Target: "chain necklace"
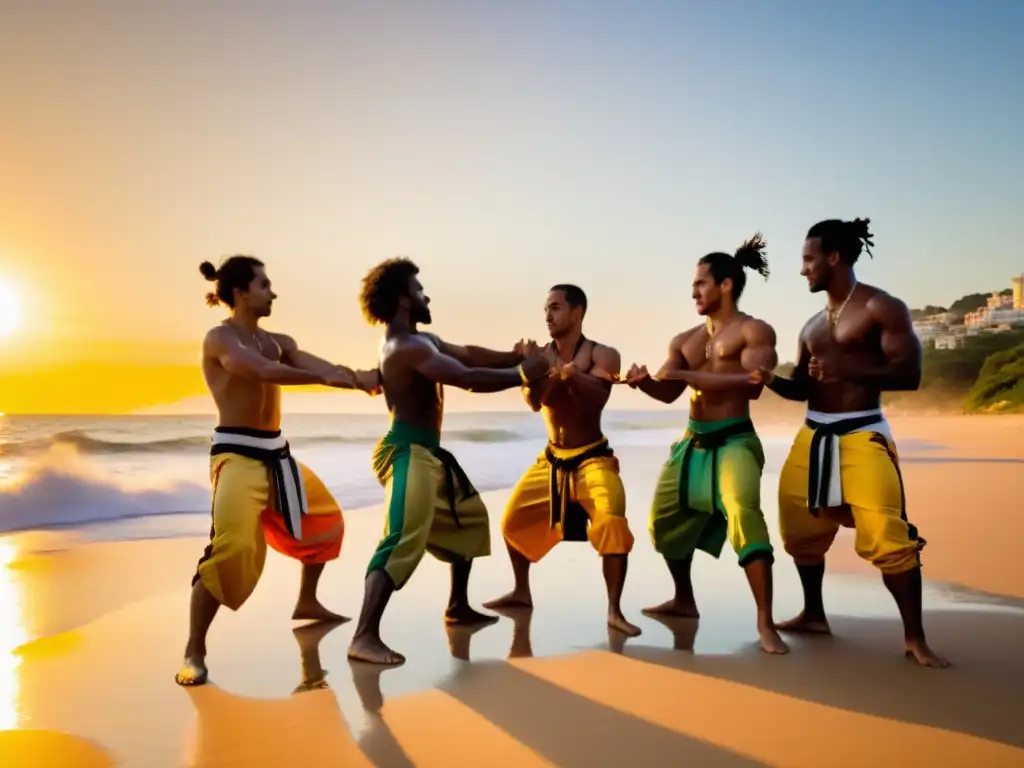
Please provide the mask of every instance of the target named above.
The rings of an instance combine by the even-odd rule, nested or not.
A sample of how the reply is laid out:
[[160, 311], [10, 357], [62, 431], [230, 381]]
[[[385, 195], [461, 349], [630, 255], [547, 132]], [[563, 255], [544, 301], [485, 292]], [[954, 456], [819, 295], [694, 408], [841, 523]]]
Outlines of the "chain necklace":
[[[264, 352], [258, 333], [255, 332], [251, 334], [251, 339], [256, 343], [256, 347], [262, 356]], [[245, 339], [242, 335], [241, 330], [238, 326], [227, 320], [227, 324], [233, 328], [240, 340], [244, 343]]]
[[713, 339], [721, 330], [732, 322], [732, 319], [726, 322], [719, 328], [717, 332], [714, 329], [713, 323], [710, 317], [705, 317], [705, 328], [709, 338], [708, 339], [705, 345], [705, 359], [707, 360], [711, 358], [712, 346]]
[[826, 306], [827, 317], [830, 328], [830, 332], [833, 337], [841, 315], [843, 311], [851, 299], [857, 287], [857, 283], [855, 279], [845, 300], [835, 310]]

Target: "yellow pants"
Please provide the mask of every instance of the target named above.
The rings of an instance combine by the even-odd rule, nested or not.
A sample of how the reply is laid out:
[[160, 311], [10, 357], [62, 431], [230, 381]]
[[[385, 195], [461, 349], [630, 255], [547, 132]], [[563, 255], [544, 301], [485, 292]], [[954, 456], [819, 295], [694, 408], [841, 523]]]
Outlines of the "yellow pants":
[[289, 534], [282, 516], [274, 509], [270, 473], [263, 463], [255, 459], [231, 453], [222, 453], [210, 458], [210, 471], [213, 488], [212, 519], [210, 542], [199, 561], [193, 583], [199, 580], [221, 605], [236, 610], [248, 599], [259, 580], [265, 563], [267, 544], [281, 553], [305, 564], [324, 563], [339, 557], [344, 533], [344, 524], [341, 509], [322, 481], [305, 465], [299, 464], [306, 492], [308, 512], [303, 519], [303, 538], [300, 542]]
[[[839, 436], [839, 459], [844, 503], [849, 506], [855, 530], [855, 549], [858, 555], [872, 563], [884, 574], [897, 574], [920, 566], [919, 552], [924, 540], [918, 539], [916, 528], [908, 523], [905, 511], [905, 500], [896, 446], [881, 432], [864, 431]], [[843, 522], [832, 512], [822, 510], [813, 515], [807, 506], [813, 430], [804, 425], [798, 433], [781, 473], [779, 485], [780, 530], [785, 549], [798, 565], [821, 564]]]
[[[601, 555], [628, 554], [632, 550], [634, 539], [625, 516], [626, 500], [617, 458], [613, 456], [601, 456], [584, 460], [575, 471], [570, 487], [572, 497], [586, 512], [590, 522], [587, 536], [592, 546]], [[531, 562], [539, 562], [563, 537], [562, 528], [551, 524], [551, 466], [545, 451], [519, 480], [508, 502], [502, 522], [502, 533], [507, 543]], [[603, 441], [576, 449], [551, 448], [556, 460], [571, 460], [594, 448]]]
[[378, 443], [373, 456], [373, 470], [385, 489], [385, 525], [383, 535], [366, 571], [385, 570], [398, 591], [405, 585], [427, 551], [443, 562], [454, 563], [490, 555], [490, 533], [488, 513], [484, 502], [465, 477], [459, 483], [457, 475], [461, 472], [450, 455], [439, 449], [439, 433], [395, 421], [386, 436]]

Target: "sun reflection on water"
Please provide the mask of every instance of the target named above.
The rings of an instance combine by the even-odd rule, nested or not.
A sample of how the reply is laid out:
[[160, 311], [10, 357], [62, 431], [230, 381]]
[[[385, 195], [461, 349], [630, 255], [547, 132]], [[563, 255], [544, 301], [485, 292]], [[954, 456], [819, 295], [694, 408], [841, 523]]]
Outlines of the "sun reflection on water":
[[19, 667], [22, 659], [14, 651], [29, 639], [23, 623], [20, 589], [12, 566], [18, 551], [15, 545], [7, 541], [0, 540], [0, 731], [19, 727]]

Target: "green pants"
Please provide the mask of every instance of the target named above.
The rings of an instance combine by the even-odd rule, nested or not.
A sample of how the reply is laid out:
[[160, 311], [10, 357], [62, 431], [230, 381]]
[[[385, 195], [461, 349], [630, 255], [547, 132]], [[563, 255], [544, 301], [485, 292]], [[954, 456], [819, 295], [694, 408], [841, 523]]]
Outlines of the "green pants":
[[760, 482], [765, 459], [761, 443], [748, 416], [713, 422], [690, 421], [683, 439], [672, 446], [657, 485], [651, 509], [650, 530], [655, 549], [666, 558], [683, 560], [699, 549], [718, 559], [727, 538], [736, 552], [741, 566], [746, 565], [756, 556], [772, 555], [773, 550], [760, 504]]
[[405, 585], [427, 551], [446, 563], [456, 563], [490, 555], [490, 532], [488, 514], [485, 504], [452, 455], [440, 447], [440, 436], [438, 432], [395, 421], [386, 436], [380, 440], [373, 454], [373, 469], [385, 491], [385, 522], [383, 535], [368, 567], [368, 572], [384, 569], [398, 591]]

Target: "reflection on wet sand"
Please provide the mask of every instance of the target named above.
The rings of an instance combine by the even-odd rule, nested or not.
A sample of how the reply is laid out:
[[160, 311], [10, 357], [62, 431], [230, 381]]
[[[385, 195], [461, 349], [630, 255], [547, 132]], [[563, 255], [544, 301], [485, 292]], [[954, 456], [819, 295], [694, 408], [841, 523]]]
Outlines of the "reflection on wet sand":
[[295, 765], [312, 768], [342, 765], [356, 767], [373, 765], [360, 749], [343, 716], [334, 693], [329, 688], [319, 654], [320, 642], [341, 623], [324, 623], [299, 627], [293, 631], [302, 659], [302, 678], [291, 696], [283, 699], [259, 699], [232, 694], [211, 683], [204, 686], [185, 688], [197, 714], [197, 733], [191, 765], [196, 768], [231, 764], [276, 766]]

